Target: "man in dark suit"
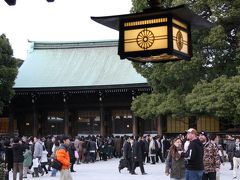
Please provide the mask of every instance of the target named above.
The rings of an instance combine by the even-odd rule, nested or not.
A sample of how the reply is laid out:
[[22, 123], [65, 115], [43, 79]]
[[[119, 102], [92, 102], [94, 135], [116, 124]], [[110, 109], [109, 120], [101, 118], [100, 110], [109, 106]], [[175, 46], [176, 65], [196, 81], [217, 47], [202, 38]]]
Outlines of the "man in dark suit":
[[143, 175], [147, 174], [144, 169], [143, 162], [143, 155], [141, 145], [141, 138], [139, 137], [135, 137], [135, 140], [132, 145], [133, 159], [132, 170], [131, 174], [136, 174], [135, 171], [135, 167], [136, 169], [137, 165], [139, 166], [142, 174]]
[[127, 161], [127, 166], [129, 167], [127, 167], [129, 172], [131, 173], [132, 171], [132, 149], [131, 145], [132, 137], [128, 137], [123, 146], [123, 156], [126, 161]]

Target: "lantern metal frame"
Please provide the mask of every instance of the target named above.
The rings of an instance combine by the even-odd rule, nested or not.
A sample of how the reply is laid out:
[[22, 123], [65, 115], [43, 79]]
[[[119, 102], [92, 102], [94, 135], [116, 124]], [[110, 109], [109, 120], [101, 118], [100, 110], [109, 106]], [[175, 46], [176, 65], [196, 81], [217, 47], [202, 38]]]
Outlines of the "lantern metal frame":
[[[158, 62], [158, 60], [154, 60], [155, 56], [157, 58], [161, 56], [161, 61], [168, 62], [166, 61], [182, 60], [180, 59], [190, 60], [192, 56], [191, 35], [191, 33], [190, 24], [178, 18], [171, 15], [163, 15], [157, 16], [159, 15], [155, 16], [144, 17], [140, 18], [133, 18], [121, 19], [119, 25], [119, 40], [118, 53], [121, 59], [125, 59], [126, 58], [133, 61], [150, 62]], [[142, 28], [147, 28], [146, 29], [154, 27], [162, 27], [164, 26], [168, 27], [167, 28], [167, 34], [165, 38], [166, 38], [167, 42], [167, 47], [162, 49], [146, 50], [148, 49], [138, 51], [130, 52], [125, 52], [124, 49], [124, 43], [125, 45], [124, 38], [124, 34], [125, 30], [130, 30]], [[174, 26], [188, 34], [188, 54], [185, 54], [179, 51], [173, 49], [173, 39], [174, 37], [173, 32], [173, 28]], [[147, 21], [150, 19], [161, 19], [166, 17], [166, 21], [152, 24], [148, 24], [131, 27], [127, 28], [128, 27], [124, 27], [124, 23], [129, 22], [143, 21]], [[185, 24], [186, 25], [186, 29], [178, 25], [173, 23], [173, 19], [175, 19]]]

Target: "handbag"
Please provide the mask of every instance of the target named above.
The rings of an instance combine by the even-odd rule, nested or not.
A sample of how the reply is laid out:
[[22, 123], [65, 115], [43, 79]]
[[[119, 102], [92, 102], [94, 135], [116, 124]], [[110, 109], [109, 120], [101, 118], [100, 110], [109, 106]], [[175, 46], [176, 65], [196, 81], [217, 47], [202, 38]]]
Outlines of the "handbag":
[[151, 149], [151, 154], [156, 154], [156, 150], [155, 149]]
[[62, 163], [55, 158], [54, 158], [52, 162], [51, 167], [57, 170], [61, 170], [62, 166]]
[[38, 168], [39, 164], [39, 159], [38, 158], [34, 158], [32, 161], [33, 165], [32, 163], [32, 168]]
[[74, 153], [75, 158], [78, 159], [79, 157], [78, 151], [75, 150]]

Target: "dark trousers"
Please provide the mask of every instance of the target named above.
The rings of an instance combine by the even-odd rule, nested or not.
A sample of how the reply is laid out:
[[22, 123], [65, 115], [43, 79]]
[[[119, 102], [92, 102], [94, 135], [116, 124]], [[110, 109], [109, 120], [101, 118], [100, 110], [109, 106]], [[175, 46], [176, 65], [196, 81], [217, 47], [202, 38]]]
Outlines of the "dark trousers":
[[90, 152], [89, 157], [90, 155], [90, 162], [95, 162], [96, 157], [96, 153], [94, 152]]
[[23, 163], [13, 163], [13, 180], [16, 180], [17, 174], [19, 171], [19, 180], [22, 180], [23, 178]]
[[233, 155], [234, 153], [233, 152], [229, 152], [228, 154], [228, 158], [231, 165], [231, 169], [233, 169]]
[[133, 162], [131, 158], [127, 158], [126, 161], [127, 159], [127, 163], [128, 167], [127, 168], [130, 173], [132, 172], [132, 169], [133, 165], [132, 167]]
[[145, 173], [144, 166], [143, 167], [143, 162], [141, 161], [133, 161], [132, 168], [132, 173], [134, 173], [137, 166], [139, 166], [142, 174]]
[[155, 156], [150, 156], [151, 158], [151, 163], [154, 164], [156, 163], [155, 158], [157, 157]]
[[[35, 171], [33, 173], [33, 177], [39, 177], [39, 173], [41, 173], [42, 176], [44, 173], [42, 168], [40, 164], [38, 167], [32, 169]], [[45, 167], [45, 166], [44, 165], [44, 167]]]
[[216, 180], [216, 172], [211, 172], [207, 173], [203, 173], [203, 175], [202, 180]]
[[39, 177], [38, 170], [40, 169], [37, 167], [38, 168], [33, 168], [33, 174], [32, 172], [33, 177]]
[[148, 155], [148, 152], [144, 152], [144, 162], [145, 162], [149, 163], [150, 161], [150, 159]]
[[47, 163], [48, 162], [41, 162], [41, 168], [44, 169], [45, 173], [48, 174], [48, 171], [46, 167]]
[[74, 168], [74, 163], [76, 162], [71, 162], [70, 169], [71, 173], [72, 172], [74, 171], [73, 166]]
[[5, 180], [9, 180], [9, 173], [8, 170], [5, 174]]
[[159, 150], [161, 149], [157, 150], [156, 155], [156, 161], [158, 164], [159, 160], [160, 159], [163, 164], [165, 161], [162, 154], [161, 150]]

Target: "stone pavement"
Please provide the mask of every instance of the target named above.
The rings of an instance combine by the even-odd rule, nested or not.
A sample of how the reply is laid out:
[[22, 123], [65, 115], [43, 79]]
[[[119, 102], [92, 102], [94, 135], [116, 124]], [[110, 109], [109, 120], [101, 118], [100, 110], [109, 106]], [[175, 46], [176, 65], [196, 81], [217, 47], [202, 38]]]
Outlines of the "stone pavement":
[[[157, 163], [156, 165], [146, 164], [144, 165], [145, 169], [145, 171], [149, 174], [145, 175], [141, 175], [140, 170], [138, 167], [135, 172], [139, 175], [133, 175], [129, 174], [127, 170], [125, 169], [122, 170], [120, 174], [118, 171], [118, 165], [119, 159], [110, 159], [112, 160], [104, 161], [99, 161], [95, 163], [82, 164], [78, 165], [74, 165], [74, 169], [78, 172], [72, 173], [73, 180], [123, 180], [121, 179], [127, 180], [139, 180], [139, 178], [142, 180], [166, 180], [170, 179], [169, 177], [164, 174], [164, 170], [165, 166], [163, 163]], [[229, 170], [230, 166], [230, 164], [229, 163], [225, 163], [225, 165], [221, 167], [221, 171], [220, 180], [231, 180], [232, 178], [232, 171]], [[53, 180], [59, 180], [59, 174], [58, 172], [57, 177], [52, 177], [48, 174], [38, 178], [32, 178], [29, 174], [27, 179]], [[240, 180], [240, 169], [238, 169], [239, 180]], [[10, 175], [10, 180], [12, 180], [12, 172]]]

